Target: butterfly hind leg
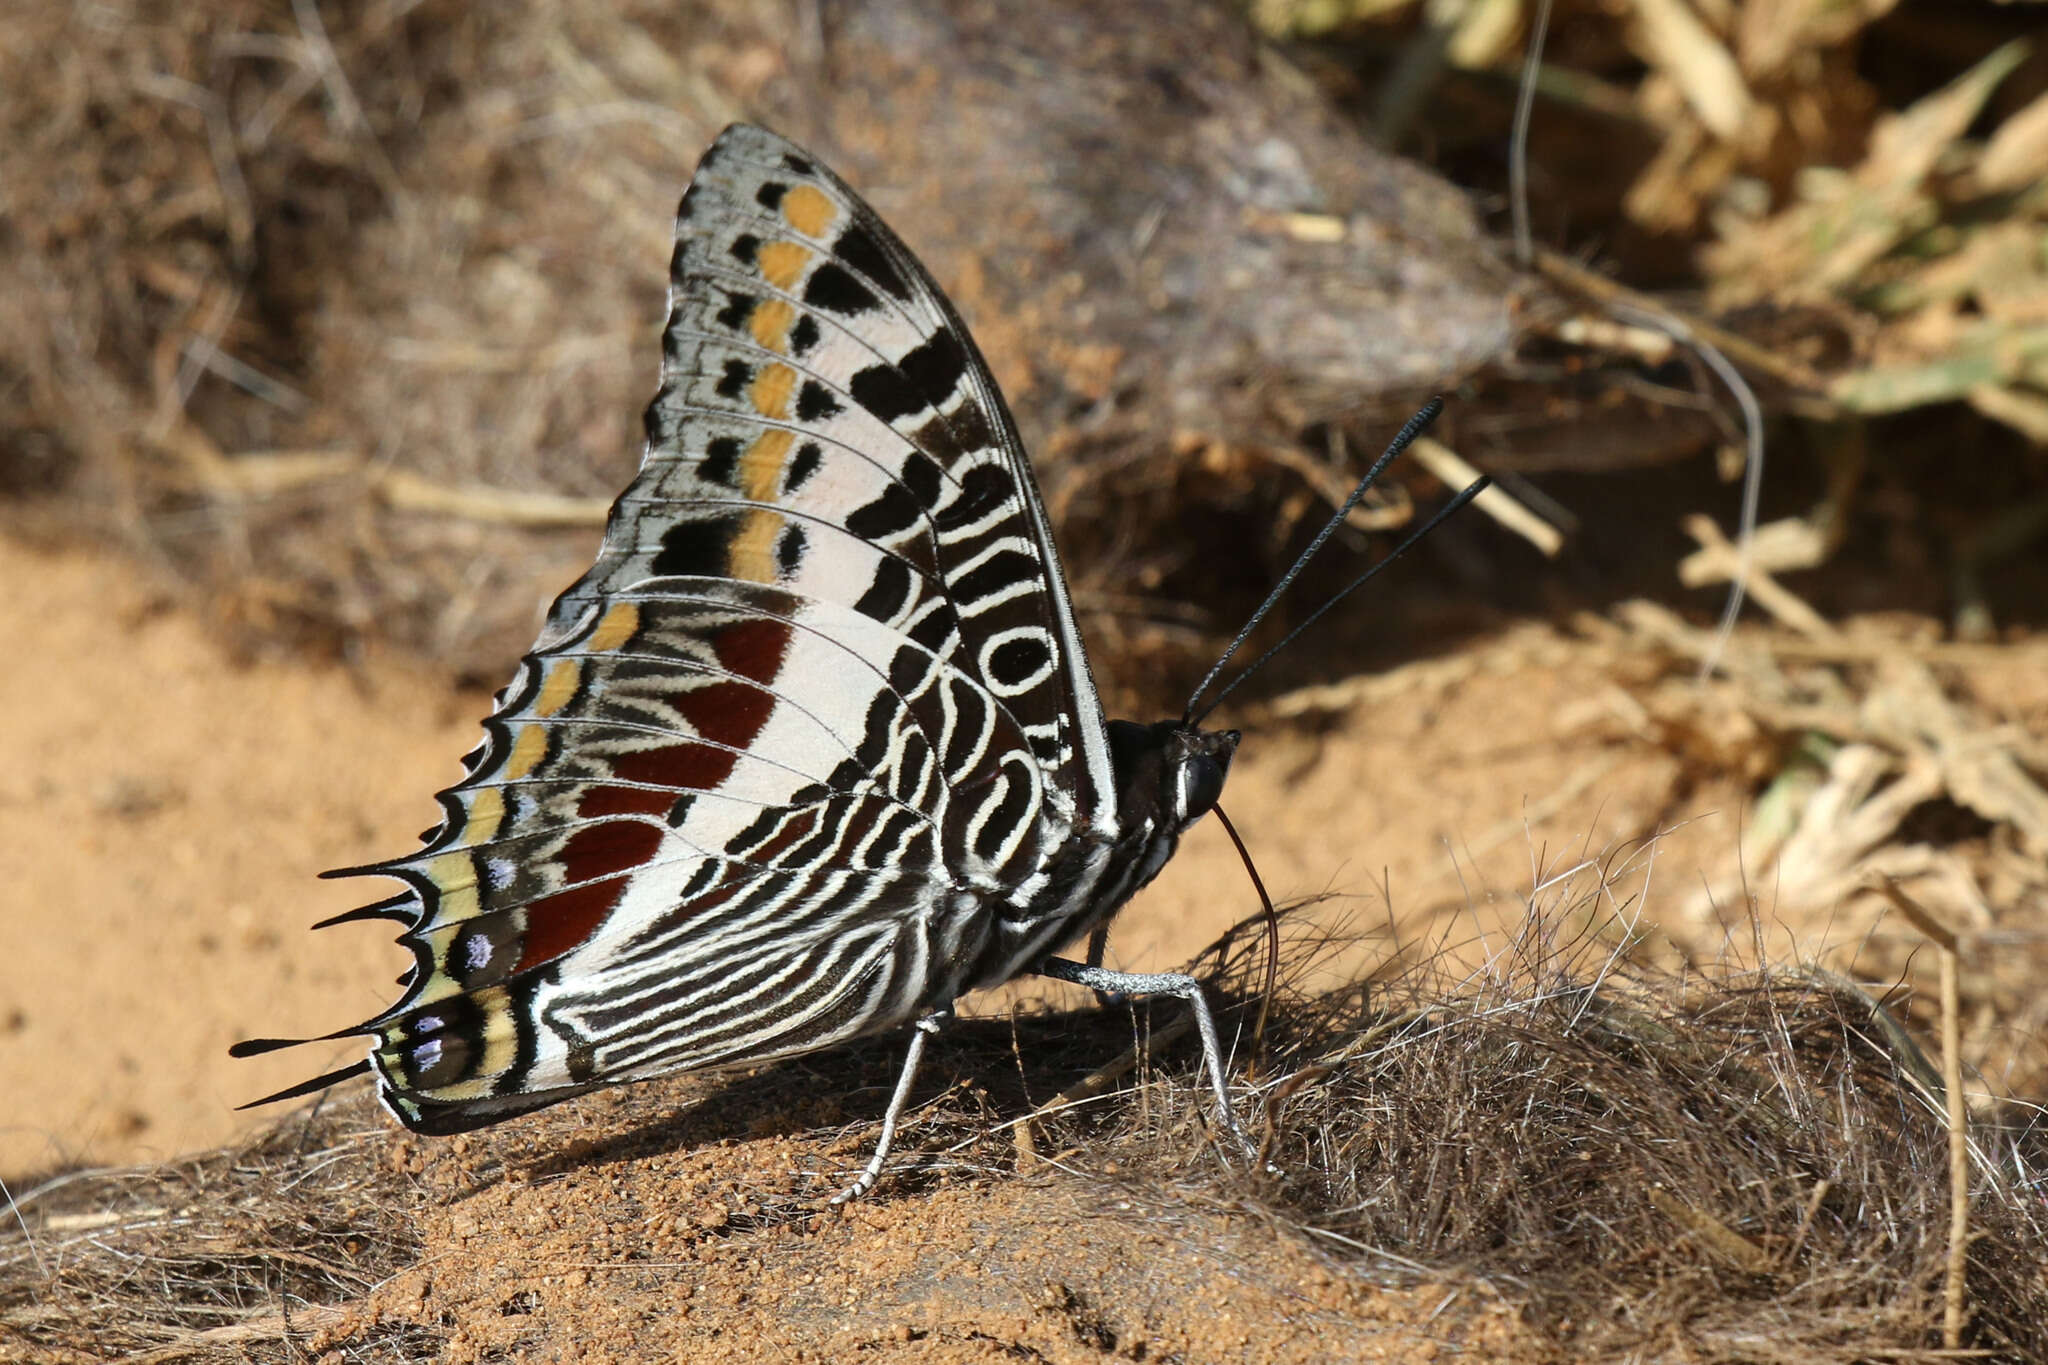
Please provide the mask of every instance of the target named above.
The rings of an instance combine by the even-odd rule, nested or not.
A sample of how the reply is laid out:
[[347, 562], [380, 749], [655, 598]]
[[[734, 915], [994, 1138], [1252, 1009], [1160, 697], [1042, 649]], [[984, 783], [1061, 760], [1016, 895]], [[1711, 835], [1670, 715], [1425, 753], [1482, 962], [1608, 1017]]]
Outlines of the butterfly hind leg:
[[902, 1110], [906, 1107], [927, 1042], [954, 1013], [950, 1006], [919, 1019], [913, 1029], [909, 1048], [894, 1091], [884, 1114], [881, 1132], [873, 1155], [857, 1178], [829, 1201], [831, 1206], [839, 1206], [864, 1197], [874, 1187], [884, 1167]]
[[1033, 969], [1037, 974], [1083, 986], [1105, 996], [1173, 996], [1187, 1001], [1196, 1023], [1204, 1055], [1204, 1065], [1216, 1099], [1218, 1124], [1249, 1154], [1257, 1153], [1257, 1145], [1237, 1122], [1228, 1094], [1222, 1051], [1214, 1021], [1200, 981], [1191, 975], [1180, 973], [1127, 973], [1049, 956]]

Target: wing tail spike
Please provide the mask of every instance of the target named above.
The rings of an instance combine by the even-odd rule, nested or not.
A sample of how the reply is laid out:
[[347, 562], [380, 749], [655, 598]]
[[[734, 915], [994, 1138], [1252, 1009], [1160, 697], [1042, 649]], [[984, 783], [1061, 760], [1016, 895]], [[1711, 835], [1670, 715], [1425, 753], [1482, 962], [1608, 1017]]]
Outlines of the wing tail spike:
[[374, 920], [387, 920], [403, 923], [417, 921], [420, 913], [417, 897], [410, 890], [380, 901], [331, 916], [309, 926], [316, 930], [347, 923]]
[[[323, 1074], [256, 1100], [237, 1106], [238, 1112], [304, 1096], [326, 1090], [339, 1083], [367, 1073], [371, 1070], [371, 1063], [367, 1058], [349, 1065]], [[273, 1040], [251, 1040], [256, 1041], [277, 1041]]]
[[229, 1047], [229, 1055], [238, 1059], [264, 1055], [293, 1047], [315, 1043], [328, 1042], [366, 1034], [372, 1031], [368, 1025], [356, 1025], [321, 1035], [299, 1038], [257, 1038], [238, 1041]]
[[427, 854], [422, 850], [402, 857], [323, 871], [317, 875], [325, 881], [359, 877], [382, 876], [413, 882], [418, 879], [420, 865]]

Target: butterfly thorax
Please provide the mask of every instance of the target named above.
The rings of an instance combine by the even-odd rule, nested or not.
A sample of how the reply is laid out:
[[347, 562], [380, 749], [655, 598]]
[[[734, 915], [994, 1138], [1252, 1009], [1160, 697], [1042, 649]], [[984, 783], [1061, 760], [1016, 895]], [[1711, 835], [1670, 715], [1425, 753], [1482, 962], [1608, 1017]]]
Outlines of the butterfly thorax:
[[1176, 719], [1147, 724], [1119, 720], [1108, 722], [1107, 731], [1118, 803], [1115, 832], [1108, 837], [1072, 839], [1032, 878], [1024, 894], [997, 912], [995, 933], [964, 987], [971, 990], [997, 985], [1029, 970], [1046, 954], [1108, 922], [1125, 903], [1155, 877], [1176, 850], [1180, 836], [1216, 804], [1240, 736], [1237, 731], [1201, 732]]

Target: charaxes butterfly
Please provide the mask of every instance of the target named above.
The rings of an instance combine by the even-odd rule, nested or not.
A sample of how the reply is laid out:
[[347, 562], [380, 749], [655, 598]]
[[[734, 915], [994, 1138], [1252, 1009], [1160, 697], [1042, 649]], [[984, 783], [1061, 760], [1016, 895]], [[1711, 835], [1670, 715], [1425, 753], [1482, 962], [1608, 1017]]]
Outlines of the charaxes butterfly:
[[[369, 1058], [255, 1103], [292, 1098], [371, 1070], [384, 1105], [411, 1131], [442, 1135], [477, 1128], [604, 1086], [688, 1070], [762, 1063], [917, 1024], [874, 1158], [840, 1199], [860, 1196], [877, 1178], [926, 1040], [962, 995], [1033, 971], [1109, 992], [1183, 996], [1194, 1010], [1220, 1116], [1235, 1132], [1215, 1028], [1195, 978], [1101, 970], [1099, 932], [1217, 800], [1240, 735], [1181, 721], [1105, 722], [1036, 484], [1006, 405], [960, 318], [918, 260], [847, 184], [794, 144], [755, 126], [733, 125], [707, 151], [679, 208], [659, 390], [646, 413], [642, 468], [614, 505], [595, 565], [558, 598], [442, 805], [443, 821], [410, 856], [326, 874], [396, 878], [401, 893], [330, 920], [395, 919], [415, 960], [395, 1005], [336, 1037], [368, 1035]], [[1060, 944], [1093, 932], [1089, 965], [1049, 956]], [[233, 1050], [244, 1056], [306, 1040], [249, 1040]]]

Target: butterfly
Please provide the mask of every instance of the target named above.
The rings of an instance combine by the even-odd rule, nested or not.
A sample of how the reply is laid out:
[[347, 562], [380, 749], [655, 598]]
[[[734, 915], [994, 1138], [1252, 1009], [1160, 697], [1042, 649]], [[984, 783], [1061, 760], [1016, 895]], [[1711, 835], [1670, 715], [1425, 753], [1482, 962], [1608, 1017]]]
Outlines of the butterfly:
[[[646, 412], [642, 466], [612, 508], [596, 563], [556, 600], [455, 785], [438, 795], [443, 819], [408, 856], [325, 874], [395, 878], [399, 893], [324, 922], [393, 919], [415, 961], [388, 1010], [328, 1037], [368, 1036], [368, 1058], [254, 1103], [293, 1098], [371, 1071], [383, 1105], [410, 1131], [445, 1135], [489, 1125], [601, 1087], [685, 1071], [755, 1065], [914, 1025], [873, 1158], [834, 1203], [865, 1194], [879, 1176], [926, 1045], [962, 996], [1033, 972], [1121, 995], [1178, 995], [1193, 1008], [1220, 1122], [1236, 1134], [1219, 1041], [1200, 983], [1187, 974], [1122, 974], [1098, 966], [1105, 926], [1219, 799], [1240, 735], [1182, 718], [1150, 724], [1105, 720], [1043, 504], [1011, 415], [962, 320], [917, 258], [846, 183], [798, 146], [757, 126], [733, 125], [706, 152], [679, 207], [658, 392]], [[257, 1039], [233, 1048], [241, 1057], [310, 1040]], [[1052, 955], [1089, 935], [1088, 963]]]

